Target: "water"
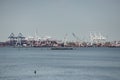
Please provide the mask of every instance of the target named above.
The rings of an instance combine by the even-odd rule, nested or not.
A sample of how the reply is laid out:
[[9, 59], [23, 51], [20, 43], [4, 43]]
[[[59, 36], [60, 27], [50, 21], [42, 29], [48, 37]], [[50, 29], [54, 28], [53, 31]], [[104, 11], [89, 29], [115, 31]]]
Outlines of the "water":
[[[0, 80], [120, 80], [120, 48], [81, 48], [73, 50], [51, 50], [47, 48], [0, 48]], [[38, 71], [37, 72], [36, 75], [34, 74], [34, 70]]]

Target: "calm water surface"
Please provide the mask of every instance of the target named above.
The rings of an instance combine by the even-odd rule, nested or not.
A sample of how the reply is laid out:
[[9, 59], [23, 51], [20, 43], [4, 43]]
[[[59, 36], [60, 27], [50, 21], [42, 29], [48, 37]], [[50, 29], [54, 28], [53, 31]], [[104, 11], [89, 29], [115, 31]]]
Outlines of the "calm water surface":
[[[120, 80], [120, 48], [81, 48], [73, 50], [51, 50], [48, 48], [0, 48], [0, 80]], [[35, 69], [37, 72], [37, 74], [35, 76], [34, 71]]]

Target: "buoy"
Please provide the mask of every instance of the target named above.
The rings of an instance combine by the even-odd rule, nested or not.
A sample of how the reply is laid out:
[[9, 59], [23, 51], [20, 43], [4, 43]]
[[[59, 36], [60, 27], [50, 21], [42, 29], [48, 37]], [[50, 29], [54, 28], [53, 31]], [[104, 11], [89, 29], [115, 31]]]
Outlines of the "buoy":
[[36, 70], [34, 70], [34, 74], [36, 74]]

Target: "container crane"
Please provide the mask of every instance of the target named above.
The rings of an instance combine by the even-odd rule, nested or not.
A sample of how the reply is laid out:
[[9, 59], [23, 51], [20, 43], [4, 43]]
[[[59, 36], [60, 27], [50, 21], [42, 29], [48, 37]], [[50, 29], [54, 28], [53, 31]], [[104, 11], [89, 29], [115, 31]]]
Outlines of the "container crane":
[[80, 41], [79, 37], [77, 37], [73, 32], [72, 34], [73, 36], [76, 40], [76, 42], [80, 42], [81, 40]]

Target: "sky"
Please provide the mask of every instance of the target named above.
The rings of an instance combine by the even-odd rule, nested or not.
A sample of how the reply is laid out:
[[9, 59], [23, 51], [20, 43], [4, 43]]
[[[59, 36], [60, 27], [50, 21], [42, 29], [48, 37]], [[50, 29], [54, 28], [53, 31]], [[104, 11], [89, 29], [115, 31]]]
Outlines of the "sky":
[[50, 36], [55, 39], [60, 39], [60, 40], [64, 39], [64, 38], [66, 34], [68, 35], [67, 38], [69, 40], [75, 40], [73, 36], [72, 37], [72, 33], [74, 33], [82, 40], [88, 40], [89, 42], [89, 34], [92, 33], [100, 33], [107, 37], [107, 40], [120, 40], [120, 0], [0, 0], [0, 41], [4, 41], [8, 40], [8, 35], [9, 37], [10, 33], [14, 33], [17, 37], [18, 33], [22, 33], [25, 36], [34, 36], [37, 28], [38, 35], [37, 33], [37, 35], [41, 37], [44, 36]]

